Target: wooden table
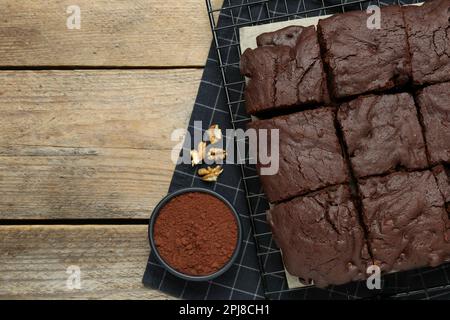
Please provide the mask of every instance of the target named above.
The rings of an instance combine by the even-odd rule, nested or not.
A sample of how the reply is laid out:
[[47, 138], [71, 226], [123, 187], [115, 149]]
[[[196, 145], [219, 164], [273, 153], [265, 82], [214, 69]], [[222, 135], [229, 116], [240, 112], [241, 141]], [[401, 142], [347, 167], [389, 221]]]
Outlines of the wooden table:
[[[154, 206], [167, 191], [174, 167], [169, 157], [174, 143], [169, 138], [173, 129], [186, 127], [196, 95], [211, 40], [211, 33], [203, 0], [81, 0], [25, 1], [5, 0], [0, 3], [0, 299], [138, 299], [169, 298], [162, 293], [144, 288], [141, 281], [149, 252], [146, 223]], [[65, 22], [71, 14], [65, 10], [75, 2], [81, 8], [81, 29], [68, 29]], [[79, 267], [81, 272], [81, 290], [67, 284], [69, 266]]]

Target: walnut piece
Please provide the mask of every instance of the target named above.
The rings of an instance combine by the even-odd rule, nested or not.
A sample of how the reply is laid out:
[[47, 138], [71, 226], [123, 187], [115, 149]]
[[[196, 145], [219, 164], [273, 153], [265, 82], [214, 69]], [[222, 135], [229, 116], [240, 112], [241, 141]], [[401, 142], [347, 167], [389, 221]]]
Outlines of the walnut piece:
[[222, 132], [218, 125], [216, 123], [215, 125], [211, 125], [208, 131], [209, 141], [210, 139], [211, 144], [214, 144], [222, 139]]
[[207, 158], [208, 160], [217, 162], [225, 159], [226, 157], [226, 151], [222, 149], [218, 148], [210, 148], [207, 154]]
[[[201, 141], [198, 145], [196, 149], [190, 151], [191, 158], [191, 162], [192, 166], [200, 164], [202, 160], [207, 159], [214, 162], [219, 162], [225, 159], [226, 155], [226, 151], [220, 148], [210, 148], [207, 152], [206, 147], [206, 142]], [[218, 176], [223, 172], [222, 166], [210, 167], [209, 166], [206, 168], [202, 168], [198, 170], [198, 174], [202, 179], [204, 181], [217, 181]], [[223, 138], [221, 130], [217, 124], [210, 126], [207, 132], [211, 145], [219, 141]]]
[[221, 166], [217, 166], [213, 167], [208, 166], [207, 168], [202, 168], [198, 170], [198, 175], [201, 176], [202, 180], [205, 181], [211, 182], [213, 181], [217, 181], [218, 176], [223, 172], [223, 170]]
[[197, 150], [194, 150], [196, 149], [190, 151], [191, 158], [191, 162], [192, 166], [194, 166], [198, 164], [204, 159], [205, 159], [206, 149], [206, 142], [201, 141], [198, 145]]
[[197, 150], [191, 150], [190, 153], [191, 158], [191, 162], [192, 166], [194, 166], [200, 163], [201, 159], [199, 154]]

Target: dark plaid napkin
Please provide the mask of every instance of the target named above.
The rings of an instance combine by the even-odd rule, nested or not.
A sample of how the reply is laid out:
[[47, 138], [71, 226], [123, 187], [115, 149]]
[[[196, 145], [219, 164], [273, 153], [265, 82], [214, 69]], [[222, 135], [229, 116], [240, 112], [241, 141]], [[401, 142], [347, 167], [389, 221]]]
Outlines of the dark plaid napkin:
[[[213, 183], [203, 182], [196, 174], [196, 168], [186, 164], [181, 164], [176, 167], [168, 193], [187, 187], [199, 187], [211, 189], [219, 193], [232, 203], [240, 216], [243, 227], [243, 243], [240, 254], [236, 262], [225, 274], [209, 282], [191, 282], [179, 279], [164, 270], [162, 266], [158, 264], [154, 256], [150, 256], [143, 280], [144, 284], [180, 298], [189, 299], [260, 299], [264, 297], [254, 242], [251, 230], [245, 192], [243, 188], [240, 169], [238, 165], [224, 164], [224, 172], [220, 177], [218, 182]], [[206, 129], [212, 124], [218, 124], [221, 129], [231, 128], [229, 115], [223, 90], [222, 82], [217, 63], [215, 50], [211, 48], [190, 121], [188, 129], [192, 137], [195, 130], [200, 131]], [[194, 127], [194, 121], [202, 121], [202, 127]], [[190, 150], [192, 146], [185, 146], [186, 150]]]
[[[144, 285], [182, 299], [262, 299], [266, 298], [255, 245], [243, 182], [239, 165], [224, 164], [224, 172], [216, 183], [202, 182], [196, 174], [196, 169], [189, 165], [181, 164], [176, 166], [168, 193], [187, 187], [201, 187], [211, 189], [221, 194], [232, 203], [240, 215], [243, 227], [243, 243], [240, 255], [233, 266], [224, 274], [212, 281], [204, 282], [193, 282], [182, 280], [172, 275], [163, 268], [151, 253], [143, 279]], [[353, 299], [375, 297], [406, 299], [411, 298], [415, 299], [450, 298], [449, 289], [438, 288], [444, 283], [449, 284], [450, 272], [449, 264], [438, 268], [414, 270], [382, 277], [384, 290], [375, 292], [367, 289], [364, 282], [352, 283], [342, 286], [319, 289], [312, 287], [299, 290], [289, 290], [283, 273], [273, 275], [265, 278], [266, 289], [274, 293], [267, 295], [270, 299]], [[361, 10], [372, 4], [385, 5], [400, 1], [366, 1], [359, 3], [343, 0], [324, 0], [268, 1], [262, 4], [260, 0], [253, 0], [259, 5], [245, 6], [252, 0], [224, 0], [224, 6], [237, 8], [230, 10], [221, 10], [218, 27], [255, 20], [263, 18], [260, 7], [267, 5], [272, 18], [281, 16], [287, 12], [304, 12], [291, 18], [297, 18], [341, 12], [343, 6], [345, 10]], [[227, 128], [232, 129], [229, 111], [216, 50], [212, 44], [208, 57], [187, 131], [193, 136], [195, 131], [202, 132], [212, 124], [218, 124], [224, 133]], [[223, 63], [229, 65], [227, 72], [229, 83], [243, 81], [236, 64], [239, 59], [237, 48], [222, 53]], [[221, 43], [237, 43], [239, 39], [233, 28], [225, 28], [218, 33]], [[277, 261], [264, 261], [264, 272], [270, 273], [270, 269], [283, 270], [279, 257]], [[242, 100], [243, 85], [230, 89], [231, 99]], [[234, 119], [248, 118], [243, 109], [243, 103], [239, 103]], [[260, 202], [255, 206], [264, 209], [267, 203], [262, 197]], [[269, 249], [276, 249], [269, 234]], [[195, 146], [185, 144], [184, 148], [187, 152]], [[312, 10], [329, 5], [329, 10]], [[259, 223], [266, 229], [265, 221]], [[418, 2], [412, 0], [400, 4]], [[201, 125], [193, 121], [202, 121]]]
[[[145, 285], [177, 297], [185, 299], [260, 299], [264, 298], [254, 241], [252, 234], [244, 188], [242, 182], [241, 173], [239, 165], [229, 164], [224, 164], [224, 172], [220, 177], [218, 182], [213, 183], [203, 182], [196, 174], [196, 168], [186, 164], [181, 164], [176, 166], [169, 190], [169, 193], [185, 187], [200, 187], [214, 190], [231, 202], [239, 214], [243, 227], [243, 242], [240, 254], [233, 266], [223, 275], [211, 281], [205, 282], [191, 282], [179, 279], [168, 272], [160, 265], [151, 253], [143, 280]], [[194, 131], [203, 131], [213, 124], [218, 124], [224, 133], [227, 128], [232, 128], [220, 73], [218, 66], [216, 50], [213, 45], [210, 50], [189, 124], [188, 130], [193, 138]], [[194, 121], [201, 121], [203, 127], [195, 126]], [[185, 145], [187, 151], [194, 147]]]

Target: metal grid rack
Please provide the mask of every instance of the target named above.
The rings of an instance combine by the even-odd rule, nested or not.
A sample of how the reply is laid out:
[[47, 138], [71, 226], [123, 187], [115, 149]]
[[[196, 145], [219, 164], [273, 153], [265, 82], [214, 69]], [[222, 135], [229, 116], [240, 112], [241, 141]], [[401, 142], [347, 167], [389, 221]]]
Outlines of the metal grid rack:
[[[270, 299], [294, 299], [321, 298], [356, 299], [366, 298], [425, 299], [450, 298], [450, 265], [446, 265], [436, 268], [428, 268], [392, 274], [383, 277], [383, 290], [375, 292], [367, 289], [364, 283], [358, 282], [325, 289], [319, 289], [312, 287], [289, 289], [286, 282], [280, 251], [272, 240], [272, 235], [265, 216], [269, 205], [261, 188], [255, 167], [248, 164], [242, 164], [241, 169], [258, 255], [265, 295]], [[245, 124], [252, 119], [245, 113], [243, 93], [245, 82], [239, 71], [240, 52], [239, 31], [241, 27], [344, 12], [351, 10], [364, 10], [370, 5], [382, 6], [392, 4], [401, 5], [422, 2], [415, 0], [404, 1], [396, 0], [379, 1], [359, 0], [355, 1], [337, 0], [224, 0], [223, 8], [213, 8], [213, 0], [206, 0], [206, 4], [225, 93], [231, 122], [234, 129], [245, 129]]]

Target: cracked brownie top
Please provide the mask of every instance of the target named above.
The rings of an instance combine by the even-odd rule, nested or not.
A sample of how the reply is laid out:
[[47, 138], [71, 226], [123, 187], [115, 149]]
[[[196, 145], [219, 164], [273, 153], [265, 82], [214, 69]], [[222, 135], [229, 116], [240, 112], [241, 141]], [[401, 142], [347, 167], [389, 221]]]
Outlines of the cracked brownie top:
[[410, 170], [426, 168], [428, 164], [425, 149], [425, 145], [421, 128], [418, 119], [413, 97], [407, 93], [400, 94], [363, 96], [342, 105], [338, 112], [338, 118], [346, 143], [353, 170], [358, 178], [373, 175], [378, 175], [394, 171], [399, 166]]
[[241, 57], [240, 72], [249, 78], [245, 91], [246, 108], [249, 114], [255, 114], [279, 108], [296, 108], [329, 102], [326, 81], [326, 77], [323, 69], [317, 35], [314, 27], [290, 26], [274, 32], [261, 34], [257, 39], [258, 48], [246, 50]]
[[320, 40], [324, 53], [324, 62], [328, 67], [331, 83], [330, 89], [335, 97], [341, 98], [369, 92], [386, 90], [406, 85], [410, 79], [411, 68], [404, 22], [400, 7], [391, 6], [381, 8], [381, 23], [379, 29], [368, 27], [368, 19], [371, 15], [363, 11], [351, 11], [343, 14], [335, 15], [319, 21], [318, 27]]
[[450, 82], [438, 84], [427, 87], [420, 91], [417, 96], [417, 100], [419, 105], [421, 115], [423, 120], [425, 137], [429, 155], [430, 161], [433, 165], [443, 162], [450, 163]]
[[446, 165], [438, 165], [432, 169], [434, 175], [435, 175], [438, 186], [444, 198], [445, 202], [450, 203], [450, 166]]
[[[259, 129], [279, 129], [279, 171], [273, 175], [259, 175], [264, 190], [270, 202], [277, 202], [283, 200], [328, 186], [343, 183], [349, 181], [349, 175], [335, 129], [334, 122], [334, 110], [330, 108], [319, 108], [270, 119], [255, 121], [249, 124], [249, 128]], [[271, 150], [273, 141], [269, 141], [268, 150]], [[258, 163], [257, 167], [259, 173], [262, 165]]]
[[324, 287], [331, 284], [337, 285], [356, 280], [364, 279], [367, 266], [370, 260], [364, 238], [364, 233], [358, 221], [356, 208], [352, 201], [349, 186], [341, 185], [336, 187], [328, 188], [304, 197], [299, 197], [292, 200], [275, 206], [268, 215], [268, 220], [271, 225], [277, 245], [281, 248], [285, 265], [289, 273], [308, 281], [312, 279], [317, 287]]
[[414, 83], [420, 85], [448, 81], [450, 80], [450, 0], [435, 0], [426, 2], [420, 7], [404, 7], [404, 13], [409, 45], [412, 58], [412, 75]]
[[360, 181], [359, 186], [363, 207], [363, 218], [368, 230], [369, 247], [373, 255], [374, 262], [380, 266], [383, 271], [398, 271], [427, 266], [437, 266], [450, 258], [450, 223], [444, 207], [444, 200], [431, 171], [409, 173], [394, 173], [388, 176], [371, 178]]

